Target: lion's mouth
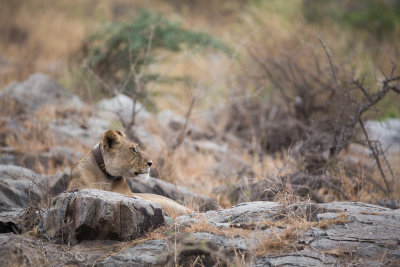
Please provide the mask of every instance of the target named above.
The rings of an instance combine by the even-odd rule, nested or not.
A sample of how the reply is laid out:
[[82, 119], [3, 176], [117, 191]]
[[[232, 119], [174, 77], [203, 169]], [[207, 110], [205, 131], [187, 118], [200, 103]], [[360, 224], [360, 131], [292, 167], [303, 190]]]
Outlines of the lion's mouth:
[[150, 172], [150, 168], [147, 169], [143, 171], [138, 171], [134, 172], [134, 175], [137, 176], [143, 174], [148, 174]]

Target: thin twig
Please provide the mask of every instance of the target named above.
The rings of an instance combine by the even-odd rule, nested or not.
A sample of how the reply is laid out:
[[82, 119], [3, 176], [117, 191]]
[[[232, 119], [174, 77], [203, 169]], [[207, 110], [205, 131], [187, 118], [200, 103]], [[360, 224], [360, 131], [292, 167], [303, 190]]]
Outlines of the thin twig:
[[185, 116], [185, 122], [178, 137], [176, 141], [172, 146], [172, 150], [174, 150], [180, 146], [183, 142], [186, 134], [186, 132], [189, 122], [192, 111], [197, 101], [197, 99], [195, 95], [193, 95], [189, 107]]
[[332, 77], [333, 76], [337, 91], [339, 91], [339, 85], [338, 83], [336, 74], [333, 63], [331, 56], [331, 54], [325, 42], [321, 36], [321, 35], [317, 34], [319, 35], [317, 36], [322, 46], [323, 47], [329, 62], [332, 73]]
[[379, 157], [378, 152], [377, 154], [376, 148], [373, 147], [373, 143], [369, 138], [368, 134], [366, 130], [363, 122], [361, 118], [360, 117], [359, 122], [361, 128], [365, 137], [369, 148], [377, 164], [379, 170], [384, 181], [386, 188], [385, 192], [389, 198], [391, 194], [391, 188], [384, 173]]

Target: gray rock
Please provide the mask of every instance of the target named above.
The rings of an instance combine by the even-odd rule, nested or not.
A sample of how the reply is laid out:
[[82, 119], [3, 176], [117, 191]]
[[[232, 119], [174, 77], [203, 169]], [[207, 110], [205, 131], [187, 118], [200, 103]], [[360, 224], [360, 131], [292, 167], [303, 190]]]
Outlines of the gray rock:
[[46, 238], [42, 239], [12, 234], [0, 234], [0, 264], [3, 266], [93, 266], [93, 264], [100, 260], [110, 253], [115, 253], [118, 248], [118, 243], [115, 241], [105, 240], [85, 241], [75, 246], [71, 247], [64, 245], [60, 245], [49, 242]]
[[75, 261], [73, 255], [68, 250], [64, 249], [59, 246], [40, 239], [27, 238], [9, 233], [7, 234], [0, 234], [0, 266], [56, 266], [76, 265], [80, 262]]
[[[256, 266], [284, 266], [288, 265], [301, 266], [321, 266], [361, 264], [362, 266], [395, 265], [400, 263], [400, 211], [368, 204], [356, 202], [337, 202], [322, 204], [312, 204], [302, 203], [285, 206], [272, 202], [248, 202], [228, 209], [216, 211], [210, 211], [203, 214], [196, 214], [181, 216], [177, 218], [178, 229], [182, 230], [197, 223], [208, 223], [222, 229], [236, 228], [249, 229], [254, 229], [253, 237], [247, 239], [250, 247], [258, 246], [257, 233], [267, 234], [282, 231], [279, 227], [273, 226], [280, 220], [291, 216], [304, 218], [309, 221], [316, 222], [314, 227], [307, 230], [295, 240], [290, 241], [295, 250], [282, 253], [267, 252], [254, 258]], [[257, 227], [251, 228], [254, 223], [259, 223]], [[326, 223], [324, 227], [322, 222]]]
[[3, 165], [15, 165], [16, 159], [15, 155], [7, 153], [0, 153], [0, 164]]
[[222, 146], [212, 141], [206, 140], [197, 140], [199, 141], [194, 141], [194, 145], [199, 151], [211, 153], [216, 154], [220, 154], [225, 155], [229, 153], [229, 151], [227, 145]]
[[43, 172], [48, 172], [50, 168], [58, 169], [59, 167], [68, 166], [73, 166], [71, 165], [82, 157], [82, 153], [75, 151], [69, 147], [59, 146], [53, 146], [49, 151], [45, 151], [38, 154], [36, 153], [30, 153], [23, 155], [18, 155], [16, 158], [14, 163], [17, 165], [20, 165], [30, 169], [35, 169], [38, 162], [43, 169]]
[[86, 240], [76, 245], [71, 247], [66, 245], [62, 245], [59, 247], [66, 249], [71, 252], [72, 256], [78, 264], [76, 265], [83, 266], [92, 266], [106, 257], [111, 254], [118, 253], [120, 245], [125, 245], [119, 241], [107, 240]]
[[148, 231], [152, 230], [164, 224], [164, 219], [161, 207], [144, 200], [129, 197], [116, 193], [94, 189], [85, 189], [72, 193], [63, 193], [53, 198], [52, 205], [40, 227], [42, 233], [51, 238], [66, 243], [76, 244], [83, 240], [92, 240], [96, 239], [103, 240], [120, 240], [124, 241], [138, 238]]
[[233, 225], [240, 227], [241, 224], [245, 224], [261, 222], [266, 220], [271, 219], [280, 213], [282, 209], [282, 205], [278, 203], [274, 202], [261, 201], [252, 202], [244, 203], [240, 204], [228, 209], [223, 209], [215, 211], [209, 211], [203, 214], [198, 214], [184, 215], [177, 218], [177, 223], [181, 225], [187, 226], [191, 224], [200, 220], [205, 219], [207, 222], [215, 225], [229, 227]]
[[149, 152], [153, 155], [160, 155], [167, 147], [167, 146], [163, 139], [157, 135], [154, 135], [148, 132], [141, 126], [132, 126], [132, 131], [139, 144], [145, 148], [147, 152]]
[[64, 106], [82, 107], [83, 105], [82, 101], [75, 95], [64, 90], [60, 84], [45, 74], [38, 73], [30, 76], [29, 79], [23, 82], [15, 82], [5, 87], [0, 93], [0, 99], [10, 99], [14, 101], [24, 108], [31, 112], [36, 110], [48, 104], [59, 106]]
[[[97, 103], [97, 107], [101, 112], [100, 116], [109, 120], [123, 120], [124, 124], [129, 124], [131, 120], [133, 108], [133, 103], [131, 98], [123, 94], [119, 94], [114, 97], [109, 99], [104, 99]], [[137, 102], [136, 105], [136, 109], [135, 109], [137, 113], [135, 118], [137, 123], [143, 123], [148, 119], [150, 115], [141, 104], [142, 103]]]
[[46, 175], [43, 176], [46, 183], [48, 185], [49, 191], [52, 197], [53, 197], [63, 192], [67, 189], [69, 176], [71, 172], [70, 168], [66, 168], [63, 172], [58, 172], [54, 174]]
[[236, 155], [232, 154], [221, 156], [217, 157], [218, 163], [210, 170], [209, 175], [213, 177], [218, 177], [218, 179], [226, 179], [230, 181], [236, 178], [244, 179], [247, 178], [251, 178], [255, 176], [251, 168], [248, 164], [243, 161], [243, 159]]
[[75, 121], [71, 119], [66, 119], [56, 122], [52, 122], [48, 125], [53, 135], [56, 144], [62, 144], [73, 140], [76, 142], [89, 146], [94, 146], [103, 135], [99, 132], [98, 135], [94, 132], [100, 131], [99, 129], [87, 129], [87, 126], [84, 127]]
[[23, 234], [30, 231], [38, 225], [42, 219], [41, 213], [41, 209], [32, 206], [24, 209], [18, 208], [13, 210], [7, 211], [0, 211], [0, 233], [8, 233]]
[[21, 230], [18, 224], [18, 219], [20, 215], [23, 211], [23, 209], [16, 209], [14, 210], [4, 211], [0, 211], [0, 233], [13, 233], [17, 234], [21, 232]]
[[[191, 266], [196, 263], [208, 266], [222, 265], [277, 266], [394, 266], [400, 265], [400, 211], [358, 202], [338, 202], [321, 204], [297, 203], [285, 206], [277, 202], [246, 202], [229, 209], [177, 217], [177, 227], [164, 229], [170, 235], [164, 239], [144, 241], [140, 243], [109, 241], [84, 241], [71, 247], [64, 245], [56, 245], [44, 239], [29, 238], [12, 234], [0, 234], [0, 264], [62, 266], [70, 264], [86, 266]], [[125, 227], [120, 218], [124, 217], [125, 210], [122, 205], [132, 205], [131, 200], [138, 200], [99, 190], [83, 190], [77, 193], [62, 194], [55, 202], [51, 212], [55, 214], [71, 213], [70, 217], [60, 216], [61, 220], [68, 225], [84, 225], [90, 229], [89, 233], [83, 233], [84, 229], [64, 229], [66, 234], [70, 231], [76, 235], [88, 236], [92, 233], [104, 237], [104, 231], [112, 232], [111, 220], [127, 233], [137, 226]], [[260, 254], [260, 234], [267, 235], [277, 233], [289, 225], [279, 224], [279, 220], [284, 220], [290, 216], [302, 216], [315, 224], [298, 234], [283, 251], [266, 251]], [[203, 224], [210, 223], [214, 228], [205, 227], [197, 231], [190, 227], [197, 223]], [[228, 234], [209, 232], [205, 229], [226, 229]], [[130, 212], [142, 213], [144, 208], [138, 208], [136, 201]], [[16, 213], [0, 214], [0, 219], [15, 217]], [[240, 234], [229, 232], [233, 228], [245, 230]], [[265, 225], [258, 228], [250, 228], [252, 224]], [[102, 231], [96, 230], [94, 224], [101, 225]], [[90, 206], [97, 206], [95, 214]], [[182, 233], [188, 226], [192, 230]], [[143, 224], [144, 220], [134, 220]], [[121, 206], [115, 209], [116, 202]], [[327, 222], [323, 228], [321, 222]], [[119, 217], [116, 212], [119, 208]]]
[[[239, 237], [237, 238], [230, 238], [210, 233], [202, 232], [197, 232], [195, 233], [191, 233], [179, 235], [176, 237], [169, 238], [167, 244], [167, 250], [171, 256], [170, 261], [170, 266], [194, 266], [194, 262], [199, 262], [204, 266], [231, 266], [235, 264], [235, 257], [242, 258], [246, 258], [248, 255], [248, 248], [244, 239]], [[175, 243], [175, 238], [177, 239], [177, 246]]]
[[400, 154], [400, 119], [389, 119], [381, 122], [375, 121], [368, 121], [365, 123], [365, 127], [371, 140], [379, 140], [382, 146], [383, 150], [389, 153], [394, 154]]
[[27, 208], [31, 204], [35, 206], [39, 206], [42, 204], [47, 204], [47, 202], [52, 197], [66, 190], [70, 171], [69, 167], [62, 172], [48, 175], [41, 175], [36, 173], [29, 169], [17, 166], [9, 165], [0, 165], [0, 210], [9, 210], [17, 208]]
[[383, 260], [381, 255], [385, 255], [387, 259], [400, 259], [400, 211], [368, 204], [355, 202], [337, 202], [335, 203], [320, 204], [319, 206], [327, 211], [317, 215], [318, 220], [329, 219], [335, 219], [335, 212], [348, 215], [348, 221], [345, 223], [334, 224], [326, 229], [313, 228], [306, 234], [311, 238], [309, 244], [311, 248], [319, 250], [330, 251], [337, 251], [343, 255], [350, 254], [355, 258], [362, 258], [364, 263]]
[[176, 201], [182, 204], [189, 203], [193, 203], [197, 205], [201, 211], [211, 210], [215, 210], [219, 207], [218, 203], [214, 200], [204, 195], [195, 193], [184, 187], [175, 185], [162, 180], [150, 177], [146, 179], [136, 177], [134, 178], [128, 178], [127, 181], [133, 193], [151, 193], [161, 195], [167, 197]]
[[260, 258], [257, 258], [254, 266], [258, 267], [267, 266], [302, 266], [306, 267], [313, 266], [335, 266], [339, 265], [339, 261], [334, 257], [329, 255], [318, 251], [307, 249], [301, 251], [290, 253], [284, 253], [277, 255], [266, 255]]
[[118, 266], [166, 266], [168, 259], [167, 255], [163, 252], [165, 244], [165, 240], [149, 240], [151, 241], [146, 241], [138, 245], [124, 250], [115, 255], [106, 258], [96, 263], [95, 266], [102, 266], [107, 267]]
[[[181, 116], [170, 110], [163, 110], [157, 114], [157, 120], [160, 126], [164, 129], [168, 130], [168, 129], [176, 132], [180, 131], [184, 126], [186, 119], [182, 116]], [[192, 123], [189, 122], [187, 126], [187, 131], [190, 132], [190, 136], [194, 139], [196, 140], [201, 138], [205, 136], [205, 135], [201, 129]]]
[[0, 165], [0, 209], [5, 209], [24, 208], [28, 207], [30, 201], [37, 203], [41, 202], [43, 193], [41, 189], [45, 187], [43, 180], [40, 175], [28, 169], [21, 167], [9, 165]]

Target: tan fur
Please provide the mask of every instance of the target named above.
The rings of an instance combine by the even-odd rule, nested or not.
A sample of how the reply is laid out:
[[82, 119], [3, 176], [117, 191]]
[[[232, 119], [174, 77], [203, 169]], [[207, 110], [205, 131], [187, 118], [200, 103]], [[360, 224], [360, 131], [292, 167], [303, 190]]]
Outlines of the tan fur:
[[141, 151], [137, 144], [125, 138], [125, 135], [118, 131], [110, 130], [104, 133], [103, 140], [100, 144], [100, 149], [102, 153], [107, 172], [114, 176], [121, 176], [124, 178], [117, 180], [111, 180], [107, 178], [98, 166], [93, 155], [90, 151], [81, 159], [73, 165], [68, 183], [68, 191], [86, 188], [92, 188], [111, 191], [151, 201], [158, 204], [171, 216], [175, 216], [185, 214], [191, 212], [189, 209], [168, 198], [154, 194], [132, 193], [124, 177], [132, 177], [141, 174], [148, 174], [150, 169], [148, 165], [151, 161], [143, 151]]

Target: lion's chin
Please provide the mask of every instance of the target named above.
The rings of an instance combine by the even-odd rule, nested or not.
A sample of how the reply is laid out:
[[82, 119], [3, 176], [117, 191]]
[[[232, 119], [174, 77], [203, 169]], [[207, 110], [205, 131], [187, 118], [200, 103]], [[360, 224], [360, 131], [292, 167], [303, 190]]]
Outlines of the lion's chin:
[[142, 179], [148, 179], [150, 177], [149, 172], [145, 172], [147, 173], [135, 173], [135, 177]]

